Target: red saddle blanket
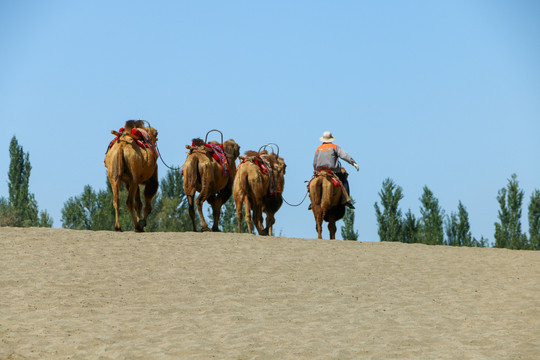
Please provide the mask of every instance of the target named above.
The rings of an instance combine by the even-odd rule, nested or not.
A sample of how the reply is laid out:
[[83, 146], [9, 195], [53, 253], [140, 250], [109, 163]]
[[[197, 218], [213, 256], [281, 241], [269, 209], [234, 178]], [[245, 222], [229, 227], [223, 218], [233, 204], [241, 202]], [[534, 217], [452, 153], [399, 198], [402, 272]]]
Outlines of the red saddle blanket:
[[324, 175], [328, 175], [334, 186], [334, 187], [338, 187], [342, 186], [342, 182], [340, 180], [334, 172], [330, 170], [318, 170], [316, 173], [309, 182], [308, 185], [308, 189], [313, 179], [314, 179], [318, 176]]
[[[270, 164], [262, 158], [261, 157], [257, 157], [257, 158], [252, 159], [253, 163], [254, 163], [260, 168], [263, 173], [269, 176], [270, 180], [269, 189], [269, 193], [270, 195], [274, 195], [278, 193], [281, 193], [282, 191], [279, 187], [279, 186], [276, 182], [273, 170]], [[249, 159], [245, 158], [244, 159], [238, 166], [239, 167]]]
[[[252, 161], [259, 167], [263, 173], [268, 175], [269, 173], [268, 168], [264, 162], [261, 159], [257, 158]], [[244, 158], [244, 160], [239, 164], [237, 168], [248, 160], [249, 159]]]
[[[229, 163], [225, 153], [224, 150], [223, 144], [211, 144], [205, 143], [204, 145], [205, 147], [207, 152], [211, 154], [214, 159], [222, 166], [223, 170], [223, 175], [225, 176], [229, 176], [230, 174]], [[192, 146], [194, 147], [196, 146], [194, 142], [193, 141]]]
[[[142, 148], [147, 148], [151, 150], [156, 159], [159, 155], [155, 144], [144, 129], [136, 128], [131, 129], [131, 134], [143, 139], [141, 140], [134, 139], [138, 145]], [[109, 143], [109, 148], [111, 148], [115, 142], [120, 138], [117, 136]], [[122, 127], [117, 131], [121, 134], [126, 130]]]

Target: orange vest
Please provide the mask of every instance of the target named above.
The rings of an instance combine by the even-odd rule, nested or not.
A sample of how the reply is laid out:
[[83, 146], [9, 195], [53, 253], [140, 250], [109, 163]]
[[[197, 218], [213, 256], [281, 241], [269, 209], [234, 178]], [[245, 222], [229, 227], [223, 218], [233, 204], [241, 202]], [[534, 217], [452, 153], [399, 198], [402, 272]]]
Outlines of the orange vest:
[[318, 151], [327, 151], [332, 149], [336, 149], [337, 147], [337, 145], [332, 143], [323, 143], [315, 150]]

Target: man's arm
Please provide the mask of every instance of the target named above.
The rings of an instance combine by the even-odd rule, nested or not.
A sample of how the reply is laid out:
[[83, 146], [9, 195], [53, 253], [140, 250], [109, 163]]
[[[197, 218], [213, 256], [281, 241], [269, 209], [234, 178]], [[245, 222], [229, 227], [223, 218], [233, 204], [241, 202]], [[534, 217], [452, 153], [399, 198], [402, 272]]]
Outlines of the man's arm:
[[340, 156], [338, 157], [344, 160], [350, 164], [354, 166], [356, 163], [352, 157], [340, 147], [338, 145], [336, 148], [337, 155]]

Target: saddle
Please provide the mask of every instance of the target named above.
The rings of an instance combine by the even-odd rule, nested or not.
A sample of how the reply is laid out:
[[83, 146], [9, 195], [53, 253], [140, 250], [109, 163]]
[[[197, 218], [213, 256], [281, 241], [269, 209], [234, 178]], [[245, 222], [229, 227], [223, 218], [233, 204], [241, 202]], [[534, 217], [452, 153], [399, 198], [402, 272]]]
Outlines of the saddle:
[[[308, 185], [308, 189], [312, 180], [319, 176], [325, 176], [331, 180], [334, 187], [339, 187], [343, 186], [342, 182], [338, 177], [333, 171], [326, 167], [322, 167], [315, 170], [314, 171], [313, 176]], [[341, 170], [344, 171], [344, 169]]]
[[189, 154], [196, 152], [201, 152], [205, 153], [210, 156], [220, 164], [223, 170], [223, 176], [230, 176], [229, 163], [227, 157], [224, 150], [223, 144], [213, 143], [206, 143], [200, 139], [192, 139], [192, 145], [186, 145], [186, 148], [189, 149]]
[[111, 133], [116, 136], [110, 143], [107, 149], [107, 152], [114, 144], [117, 141], [123, 136], [127, 136], [131, 138], [136, 142], [139, 147], [143, 148], [150, 149], [156, 160], [159, 156], [155, 143], [150, 137], [148, 133], [145, 129], [141, 128], [136, 128], [126, 129], [123, 127], [116, 131], [112, 130]]
[[270, 183], [269, 186], [269, 194], [274, 195], [281, 192], [281, 191], [276, 183], [273, 167], [273, 163], [275, 160], [269, 157], [260, 156], [268, 154], [266, 151], [260, 153], [253, 151], [246, 151], [245, 157], [239, 157], [243, 161], [237, 166], [240, 167], [244, 163], [248, 161], [252, 162], [258, 166], [263, 173], [269, 176]]

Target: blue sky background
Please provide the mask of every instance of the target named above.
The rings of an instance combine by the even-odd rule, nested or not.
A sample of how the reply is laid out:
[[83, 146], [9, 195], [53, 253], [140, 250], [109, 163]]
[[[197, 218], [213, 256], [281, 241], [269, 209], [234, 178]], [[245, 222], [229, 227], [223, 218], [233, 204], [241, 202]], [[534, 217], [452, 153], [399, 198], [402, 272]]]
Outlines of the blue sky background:
[[[14, 134], [29, 156], [32, 166], [30, 189], [35, 195], [40, 209], [45, 209], [54, 217], [54, 227], [61, 227], [61, 209], [67, 198], [80, 194], [87, 183], [97, 190], [105, 188], [106, 171], [103, 160], [111, 129], [119, 129], [127, 119], [144, 118], [159, 130], [159, 146], [165, 161], [178, 167], [186, 158], [184, 145], [215, 127], [222, 130], [226, 138], [234, 138], [243, 150], [254, 150], [268, 142], [277, 142], [288, 165], [284, 197], [291, 203], [299, 202], [305, 193], [304, 180], [311, 178], [313, 153], [324, 130], [331, 130], [342, 147], [361, 165], [359, 173], [349, 166], [352, 197], [357, 201], [356, 226], [361, 241], [378, 241], [374, 207], [383, 179], [390, 177], [405, 190], [400, 209], [418, 214], [423, 185], [430, 187], [446, 213], [456, 212], [460, 199], [468, 210], [473, 236], [492, 240], [499, 207], [495, 196], [515, 172], [525, 195], [522, 224], [527, 231], [527, 208], [532, 190], [540, 188], [539, 144], [540, 122], [540, 1], [510, 1], [191, 1], [1, 1], [0, 10], [0, 196], [8, 196], [9, 141]], [[314, 219], [305, 202], [299, 209], [284, 205], [277, 215], [277, 232], [289, 237], [316, 238]], [[167, 172], [160, 166], [160, 178]]]

